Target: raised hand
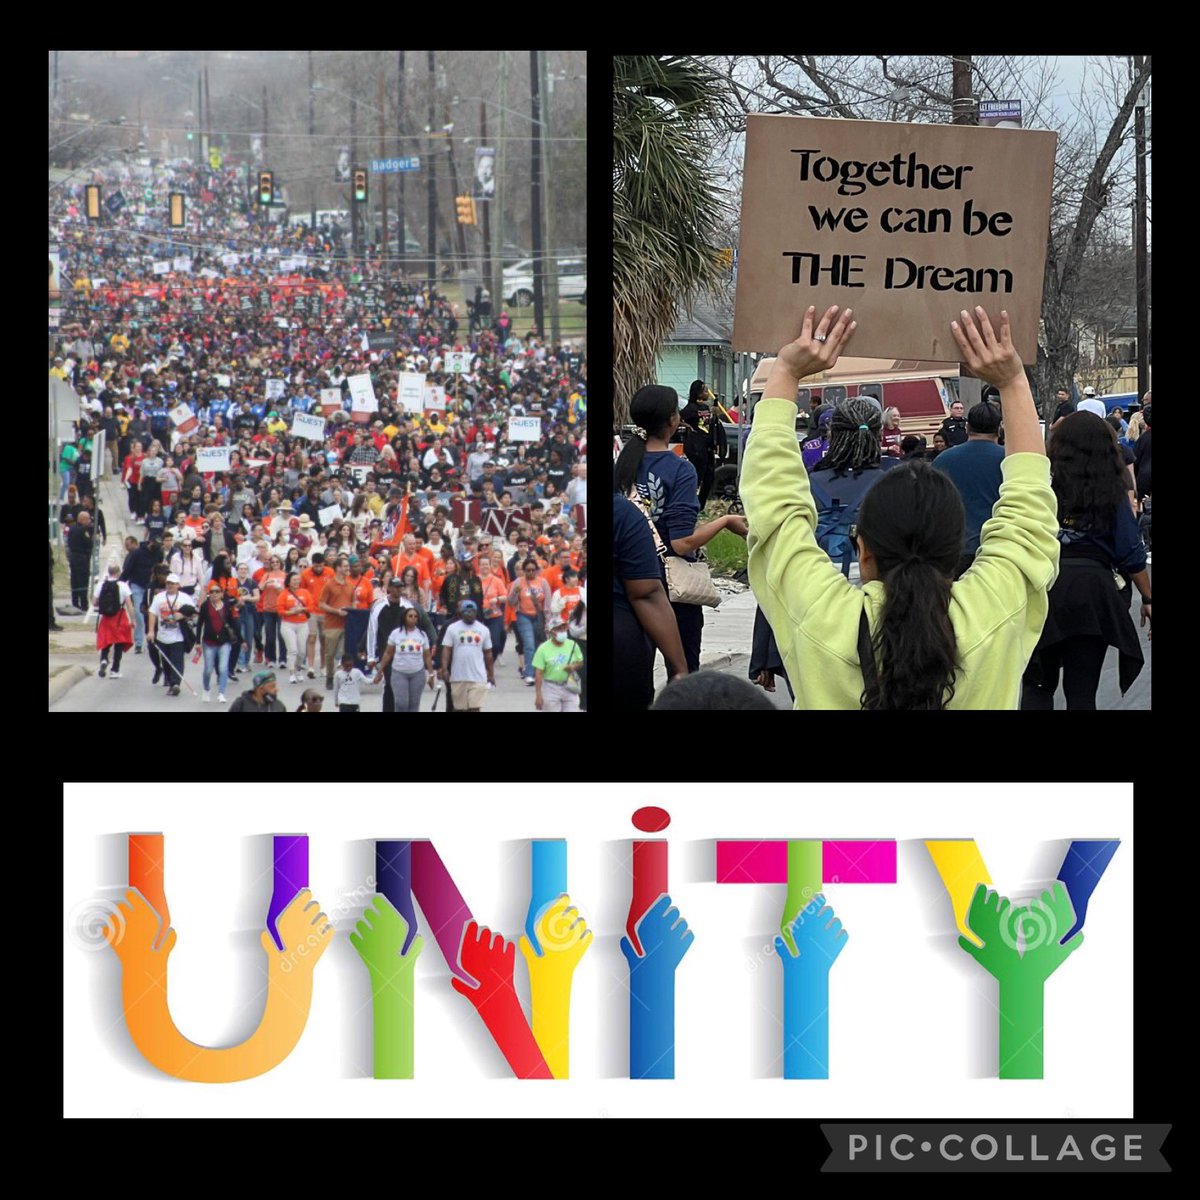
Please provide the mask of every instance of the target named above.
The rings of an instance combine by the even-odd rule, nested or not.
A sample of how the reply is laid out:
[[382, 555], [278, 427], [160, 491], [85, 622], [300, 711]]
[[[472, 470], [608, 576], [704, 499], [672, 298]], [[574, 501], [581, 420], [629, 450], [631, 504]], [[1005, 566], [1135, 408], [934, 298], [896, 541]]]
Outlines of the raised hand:
[[672, 973], [695, 939], [676, 907], [672, 906], [669, 895], [663, 894], [637, 922], [635, 929], [644, 954], [639, 957], [627, 937], [621, 939], [621, 948], [632, 970], [641, 970], [649, 966], [655, 971]]
[[1063, 942], [1059, 939], [1075, 925], [1074, 907], [1061, 880], [1030, 904], [1016, 905], [980, 884], [976, 889], [968, 911], [967, 924], [972, 933], [983, 941], [982, 947], [961, 935], [958, 944], [999, 981], [999, 1078], [1043, 1078], [1044, 981], [1084, 942], [1082, 932]]
[[458, 963], [476, 982], [474, 988], [455, 976], [451, 980], [452, 987], [471, 1001], [512, 1069], [518, 1078], [553, 1078], [522, 1011], [514, 990], [515, 945], [473, 920], [464, 925]]
[[674, 977], [676, 968], [693, 943], [694, 936], [667, 894], [662, 894], [637, 923], [634, 930], [644, 953], [639, 957], [628, 937], [621, 938], [621, 948], [630, 968], [630, 1078], [674, 1078]]
[[555, 1079], [567, 1078], [569, 1073], [569, 1016], [571, 983], [575, 968], [594, 940], [577, 908], [572, 905], [568, 895], [564, 894], [557, 898], [535, 923], [535, 935], [542, 950], [540, 954], [528, 937], [522, 935], [519, 944], [530, 973], [532, 1004], [532, 1028], [539, 1047]]
[[951, 322], [952, 331], [963, 361], [974, 375], [998, 387], [1002, 387], [1023, 375], [1023, 364], [1012, 342], [1010, 322], [1007, 311], [1000, 312], [1000, 333], [998, 338], [983, 307], [976, 306], [974, 318], [965, 308], [960, 314], [961, 322]]
[[984, 943], [981, 948], [965, 937], [959, 936], [959, 945], [1002, 983], [1015, 982], [1040, 986], [1083, 942], [1082, 931], [1064, 943], [1059, 940], [1075, 923], [1075, 914], [1069, 895], [1061, 881], [1056, 881], [1051, 890], [1043, 892], [1038, 899], [1026, 905], [1016, 905], [980, 884], [975, 891], [968, 913], [968, 926]]
[[406, 920], [384, 895], [377, 894], [348, 938], [368, 968], [371, 975], [374, 1031], [374, 1078], [379, 1079], [408, 1079], [414, 1076], [414, 968], [424, 943], [421, 936], [415, 936], [406, 954], [403, 949], [410, 930]]
[[[777, 363], [787, 369], [788, 373], [798, 379], [827, 370], [834, 365], [858, 323], [851, 321], [852, 309], [846, 308], [838, 318], [839, 306], [833, 304], [824, 313], [814, 328], [815, 306], [809, 306], [805, 312], [799, 337], [781, 348], [777, 356]], [[794, 388], [789, 394], [794, 397]]]
[[333, 932], [332, 924], [308, 889], [301, 889], [279, 916], [276, 923], [284, 950], [278, 950], [270, 933], [264, 931], [261, 936], [262, 944], [268, 955], [269, 969], [288, 974], [294, 970], [303, 968], [311, 972], [331, 941]]
[[848, 940], [848, 935], [822, 895], [818, 893], [787, 928], [798, 951], [793, 955], [783, 936], [774, 938], [774, 948], [784, 966], [784, 1078], [789, 1079], [828, 1079], [829, 971]]

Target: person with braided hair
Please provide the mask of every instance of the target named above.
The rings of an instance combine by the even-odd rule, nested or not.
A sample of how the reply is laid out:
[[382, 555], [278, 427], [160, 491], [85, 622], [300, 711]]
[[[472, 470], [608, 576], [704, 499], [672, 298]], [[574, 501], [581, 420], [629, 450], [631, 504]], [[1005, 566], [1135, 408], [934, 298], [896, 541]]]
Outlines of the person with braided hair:
[[[1038, 641], [1059, 563], [1057, 504], [1031, 389], [1012, 340], [1008, 314], [1001, 311], [998, 335], [981, 306], [950, 324], [961, 358], [973, 375], [999, 388], [1006, 434], [999, 498], [981, 531], [979, 552], [962, 578], [954, 579], [964, 539], [964, 506], [951, 479], [920, 462], [905, 462], [886, 472], [863, 497], [855, 536], [863, 587], [854, 587], [817, 543], [818, 510], [794, 434], [796, 390], [800, 379], [833, 367], [857, 324], [835, 304], [818, 319], [812, 306], [805, 312], [799, 337], [780, 349], [755, 414], [754, 433], [747, 448], [741, 491], [750, 527], [748, 573], [753, 590], [779, 642], [780, 655], [795, 690], [794, 708], [875, 709], [1018, 708], [1023, 672]], [[814, 472], [813, 480], [832, 477], [828, 472]]]

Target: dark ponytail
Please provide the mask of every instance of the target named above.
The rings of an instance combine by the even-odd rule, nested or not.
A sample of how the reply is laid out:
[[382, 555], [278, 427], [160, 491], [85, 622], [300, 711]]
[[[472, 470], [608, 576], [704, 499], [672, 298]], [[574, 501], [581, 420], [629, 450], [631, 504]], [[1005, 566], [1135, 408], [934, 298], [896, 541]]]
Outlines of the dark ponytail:
[[864, 497], [859, 512], [859, 534], [874, 557], [886, 592], [881, 624], [873, 640], [878, 675], [860, 698], [863, 709], [944, 709], [953, 698], [958, 664], [956, 642], [949, 616], [951, 587], [964, 545], [964, 509], [957, 489], [948, 477], [922, 462], [911, 462], [886, 472]]
[[[640, 389], [633, 397], [630, 406], [630, 421], [650, 436], [664, 436], [672, 414], [678, 412], [678, 393], [671, 387], [650, 385]], [[614, 490], [626, 496], [633, 487], [646, 450], [646, 440], [635, 432], [629, 437], [614, 466]]]

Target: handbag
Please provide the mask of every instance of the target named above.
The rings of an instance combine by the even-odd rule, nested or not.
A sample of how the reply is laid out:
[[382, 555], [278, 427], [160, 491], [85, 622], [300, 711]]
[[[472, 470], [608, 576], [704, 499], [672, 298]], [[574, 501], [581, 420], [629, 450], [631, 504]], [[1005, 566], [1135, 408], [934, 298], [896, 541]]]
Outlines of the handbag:
[[[568, 672], [567, 678], [564, 685], [567, 692], [576, 695], [581, 695], [581, 680], [578, 672]], [[573, 647], [578, 648], [578, 643], [572, 642]], [[572, 655], [569, 659], [570, 662], [576, 661]], [[580, 659], [582, 659], [582, 651], [580, 651]]]
[[709, 567], [705, 561], [691, 561], [668, 553], [651, 516], [634, 491], [629, 497], [644, 513], [655, 542], [656, 550], [663, 564], [666, 576], [668, 597], [672, 602], [717, 607], [720, 603], [721, 598], [712, 581]]

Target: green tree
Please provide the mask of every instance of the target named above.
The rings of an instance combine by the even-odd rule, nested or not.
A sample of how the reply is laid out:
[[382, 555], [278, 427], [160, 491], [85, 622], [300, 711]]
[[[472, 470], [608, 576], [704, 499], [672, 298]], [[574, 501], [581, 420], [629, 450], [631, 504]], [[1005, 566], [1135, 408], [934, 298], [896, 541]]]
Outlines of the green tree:
[[717, 230], [726, 208], [726, 192], [711, 181], [706, 167], [719, 122], [727, 113], [730, 102], [729, 81], [692, 58], [666, 56], [619, 56], [614, 59], [614, 423], [626, 423], [630, 397], [640, 387], [652, 381], [659, 347], [676, 323], [679, 306], [700, 291], [711, 291], [724, 281], [725, 271], [718, 260]]

